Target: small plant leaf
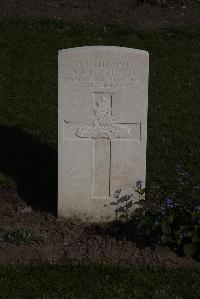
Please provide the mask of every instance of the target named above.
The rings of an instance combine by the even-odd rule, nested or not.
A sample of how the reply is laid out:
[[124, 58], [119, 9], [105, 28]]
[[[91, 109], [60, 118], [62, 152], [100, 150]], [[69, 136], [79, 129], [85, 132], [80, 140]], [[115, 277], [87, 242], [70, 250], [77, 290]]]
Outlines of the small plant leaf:
[[172, 222], [173, 224], [174, 216], [175, 215], [170, 214], [172, 215], [167, 216], [167, 222], [171, 224]]
[[166, 225], [168, 224], [163, 223], [161, 227], [162, 232], [167, 235], [169, 235], [171, 233], [171, 229], [170, 226]]
[[16, 231], [10, 232], [6, 232], [5, 237], [4, 235], [5, 240], [9, 242], [14, 244], [19, 245], [23, 243], [30, 243], [30, 242], [32, 238], [32, 232], [31, 230], [22, 228], [23, 229], [17, 229]]
[[164, 235], [162, 235], [161, 240], [163, 244], [167, 243], [168, 239], [169, 240], [168, 236]]
[[149, 228], [145, 230], [145, 233], [147, 236], [150, 235], [151, 231], [151, 229]]
[[138, 228], [140, 228], [144, 226], [150, 225], [151, 223], [149, 218], [147, 217], [142, 219], [141, 219], [139, 223], [137, 225]]
[[198, 243], [200, 241], [200, 237], [199, 239], [197, 235], [195, 235], [194, 237], [193, 235], [192, 242], [193, 243]]
[[193, 256], [196, 250], [196, 248], [195, 244], [189, 243], [191, 244], [185, 244], [183, 248], [184, 254], [187, 256], [191, 256], [189, 257]]

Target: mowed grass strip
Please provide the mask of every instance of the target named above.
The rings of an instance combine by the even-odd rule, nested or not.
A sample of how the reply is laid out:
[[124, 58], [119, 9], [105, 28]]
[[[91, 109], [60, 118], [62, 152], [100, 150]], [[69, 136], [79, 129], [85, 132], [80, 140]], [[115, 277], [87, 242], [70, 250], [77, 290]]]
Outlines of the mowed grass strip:
[[[44, 150], [40, 155], [39, 144], [44, 144], [57, 154], [57, 55], [59, 49], [91, 45], [112, 45], [149, 50], [150, 58], [148, 129], [147, 162], [147, 187], [151, 187], [154, 183], [161, 186], [170, 193], [180, 191], [188, 198], [197, 196], [199, 192], [200, 179], [200, 157], [199, 153], [200, 139], [199, 131], [200, 75], [199, 69], [200, 61], [200, 27], [195, 30], [169, 31], [161, 33], [138, 33], [132, 29], [113, 25], [96, 27], [92, 25], [72, 25], [56, 20], [47, 20], [34, 23], [17, 21], [0, 23], [0, 64], [1, 68], [0, 75], [0, 156], [3, 161], [8, 158], [8, 138], [11, 141], [17, 127], [19, 135], [27, 134], [28, 137], [36, 139], [28, 148], [26, 144], [22, 142], [20, 151], [21, 155], [16, 163], [23, 163], [22, 159], [29, 151], [30, 157], [36, 153], [37, 158], [34, 164], [39, 167], [44, 159]], [[16, 176], [5, 166], [0, 168], [0, 186], [12, 186], [19, 185]], [[43, 166], [44, 171], [43, 184], [57, 184], [57, 177], [52, 178], [47, 163]], [[9, 156], [19, 151], [15, 149], [16, 140], [12, 140]], [[55, 157], [52, 161], [57, 169]]]
[[196, 269], [189, 269], [184, 268], [180, 269], [152, 268], [148, 267], [134, 268], [111, 266], [89, 265], [91, 266], [82, 265], [48, 266], [44, 266], [3, 267], [0, 268], [0, 298], [91, 298], [160, 298], [199, 298], [200, 290], [200, 272]]

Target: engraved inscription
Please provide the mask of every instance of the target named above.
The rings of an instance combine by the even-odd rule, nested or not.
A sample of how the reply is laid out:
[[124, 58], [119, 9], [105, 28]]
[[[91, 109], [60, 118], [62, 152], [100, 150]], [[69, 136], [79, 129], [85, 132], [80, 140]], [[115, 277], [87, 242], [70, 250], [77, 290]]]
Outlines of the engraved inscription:
[[123, 126], [118, 124], [116, 124], [115, 119], [112, 117], [110, 104], [107, 98], [103, 95], [96, 101], [96, 106], [93, 114], [90, 118], [90, 125], [87, 127], [81, 127], [77, 129], [76, 135], [83, 138], [124, 138], [130, 136], [129, 128]]
[[140, 81], [144, 80], [144, 75], [137, 73], [135, 69], [126, 61], [122, 61], [116, 60], [111, 62], [109, 60], [91, 61], [84, 59], [82, 60], [67, 66], [68, 72], [65, 76], [65, 81], [75, 88], [93, 88], [91, 87], [100, 88], [129, 88], [133, 87]]

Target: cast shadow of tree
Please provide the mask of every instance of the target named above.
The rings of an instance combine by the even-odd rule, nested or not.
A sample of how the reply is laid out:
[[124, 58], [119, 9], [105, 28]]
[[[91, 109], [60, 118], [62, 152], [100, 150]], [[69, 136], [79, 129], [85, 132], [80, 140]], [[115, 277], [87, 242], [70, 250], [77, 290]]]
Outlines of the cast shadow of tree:
[[0, 126], [0, 171], [14, 179], [17, 185], [18, 193], [22, 200], [32, 207], [35, 210], [39, 210], [43, 212], [50, 212], [57, 216], [57, 152], [55, 151], [47, 145], [41, 144], [37, 138], [30, 135], [19, 128], [4, 126]]

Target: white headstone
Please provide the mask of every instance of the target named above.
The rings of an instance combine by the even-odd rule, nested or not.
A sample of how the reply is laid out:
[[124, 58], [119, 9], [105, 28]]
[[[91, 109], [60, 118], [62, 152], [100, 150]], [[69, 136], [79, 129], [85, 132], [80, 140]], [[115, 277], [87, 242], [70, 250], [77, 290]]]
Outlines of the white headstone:
[[115, 206], [110, 204], [113, 200], [113, 194], [115, 190], [121, 188], [123, 192], [130, 192], [131, 187], [135, 184], [137, 180], [142, 180], [145, 185], [146, 167], [147, 114], [148, 96], [148, 82], [149, 56], [147, 51], [128, 48], [111, 46], [88, 46], [84, 47], [60, 50], [58, 61], [59, 76], [58, 83], [58, 210], [58, 216], [67, 217], [75, 216], [86, 221], [110, 221], [115, 219]]

